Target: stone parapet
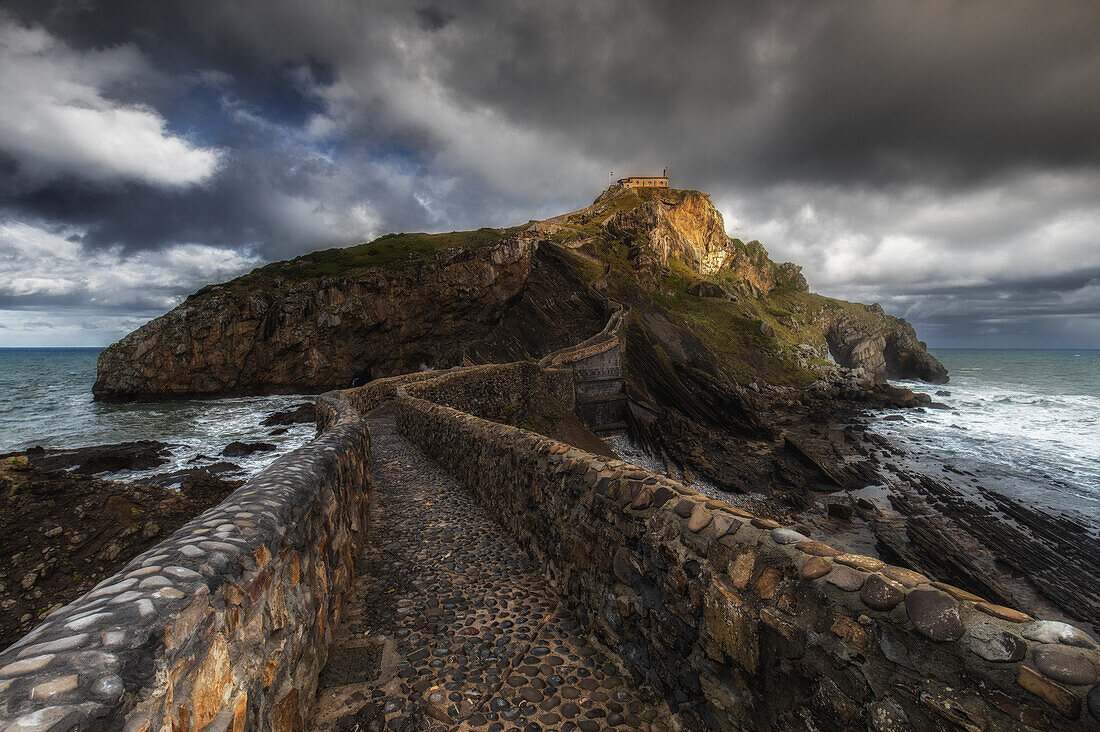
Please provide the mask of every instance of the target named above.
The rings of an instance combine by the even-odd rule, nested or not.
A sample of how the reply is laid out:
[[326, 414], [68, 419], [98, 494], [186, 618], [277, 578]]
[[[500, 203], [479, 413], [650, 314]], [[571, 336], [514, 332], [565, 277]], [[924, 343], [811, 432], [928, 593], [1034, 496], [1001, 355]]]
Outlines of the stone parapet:
[[392, 401], [396, 398], [398, 390], [408, 385], [431, 379], [437, 379], [446, 374], [462, 371], [465, 367], [456, 367], [447, 371], [421, 371], [373, 380], [362, 386], [348, 389], [342, 392], [349, 403], [361, 414], [366, 414], [388, 402]]
[[782, 526], [708, 498], [673, 481], [617, 460], [608, 460], [536, 434], [485, 420], [421, 398], [411, 390], [397, 400], [398, 423], [403, 432], [474, 493], [557, 584], [576, 614], [600, 643], [613, 650], [630, 672], [664, 696], [688, 729], [776, 729], [783, 728], [903, 730], [1098, 729], [1100, 652], [1093, 638], [1070, 624], [1040, 620], [871, 557], [843, 553]]
[[544, 369], [531, 362], [517, 362], [508, 364], [469, 367], [436, 374], [436, 378], [416, 381], [404, 385], [406, 394], [494, 421], [504, 421], [521, 398], [534, 392], [543, 392], [571, 410], [575, 407], [573, 373], [568, 369]]
[[330, 393], [318, 399], [319, 435], [312, 442], [280, 458], [215, 507], [202, 514], [79, 599], [52, 614], [24, 638], [0, 654], [0, 728], [14, 730], [130, 729], [217, 730], [298, 728], [308, 717], [333, 626], [339, 617], [365, 537], [369, 480], [369, 434], [360, 413], [339, 393]]
[[618, 347], [618, 335], [625, 321], [628, 309], [620, 305], [611, 314], [604, 328], [597, 334], [579, 343], [547, 355], [538, 364], [545, 368], [572, 364], [590, 357]]

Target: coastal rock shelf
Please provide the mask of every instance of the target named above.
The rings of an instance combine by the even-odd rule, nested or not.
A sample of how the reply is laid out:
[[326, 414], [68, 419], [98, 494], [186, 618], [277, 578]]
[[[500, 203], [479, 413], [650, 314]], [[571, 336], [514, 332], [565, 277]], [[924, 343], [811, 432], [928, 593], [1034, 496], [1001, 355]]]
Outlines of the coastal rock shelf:
[[[1074, 626], [1035, 618], [908, 569], [845, 552], [635, 466], [503, 423], [523, 395], [540, 392], [562, 409], [575, 406], [568, 371], [520, 363], [399, 376], [319, 399], [319, 437], [276, 462], [242, 488], [0, 654], [0, 726], [12, 729], [297, 729], [312, 719], [321, 728], [378, 720], [423, 727], [505, 729], [521, 717], [544, 729], [606, 728], [764, 729], [806, 726], [825, 729], [1100, 729], [1100, 650], [1092, 637]], [[371, 433], [380, 441], [372, 462]]]

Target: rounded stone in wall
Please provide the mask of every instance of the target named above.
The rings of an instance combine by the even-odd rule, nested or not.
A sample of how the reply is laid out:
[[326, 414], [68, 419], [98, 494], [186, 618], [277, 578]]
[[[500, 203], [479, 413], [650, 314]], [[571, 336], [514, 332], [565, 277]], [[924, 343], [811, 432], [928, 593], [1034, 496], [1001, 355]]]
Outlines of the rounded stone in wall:
[[1071, 648], [1060, 645], [1039, 645], [1033, 652], [1033, 658], [1039, 671], [1049, 678], [1059, 682], [1075, 685], [1095, 684], [1098, 680], [1097, 668], [1079, 652]]
[[955, 641], [961, 638], [964, 632], [957, 601], [945, 592], [933, 589], [917, 589], [910, 592], [905, 599], [905, 605], [910, 620], [919, 632], [934, 641]]
[[972, 626], [966, 632], [965, 641], [969, 649], [978, 656], [988, 661], [995, 662], [1016, 662], [1022, 660], [1026, 654], [1026, 643], [1018, 637], [1003, 630], [994, 623], [987, 621], [979, 621]]

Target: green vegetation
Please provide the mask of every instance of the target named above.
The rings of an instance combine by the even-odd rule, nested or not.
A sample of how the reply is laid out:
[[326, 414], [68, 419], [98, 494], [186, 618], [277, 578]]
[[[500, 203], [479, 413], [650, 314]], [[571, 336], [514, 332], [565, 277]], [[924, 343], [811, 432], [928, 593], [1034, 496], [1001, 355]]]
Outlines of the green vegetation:
[[426, 233], [387, 234], [372, 241], [345, 248], [337, 248], [315, 251], [290, 260], [272, 263], [259, 268], [224, 285], [207, 285], [190, 297], [197, 297], [220, 287], [227, 287], [239, 291], [253, 288], [274, 280], [301, 281], [344, 274], [353, 270], [372, 268], [399, 270], [415, 261], [429, 261], [443, 251], [460, 247], [474, 248], [492, 245], [514, 235], [525, 226], [518, 226], [504, 229], [484, 228], [476, 230], [430, 234]]
[[[796, 332], [782, 323], [792, 316], [791, 312], [767, 301], [749, 301], [742, 303], [716, 298], [702, 298], [688, 294], [687, 290], [701, 280], [716, 281], [696, 274], [678, 260], [672, 259], [669, 263], [669, 272], [663, 282], [670, 294], [659, 294], [654, 298], [666, 311], [678, 317], [722, 364], [738, 382], [745, 383], [760, 376], [770, 383], [792, 386], [804, 386], [818, 378], [815, 373], [801, 367], [784, 346], [815, 340], [806, 333]], [[776, 331], [775, 339], [761, 332], [761, 323], [766, 323]]]

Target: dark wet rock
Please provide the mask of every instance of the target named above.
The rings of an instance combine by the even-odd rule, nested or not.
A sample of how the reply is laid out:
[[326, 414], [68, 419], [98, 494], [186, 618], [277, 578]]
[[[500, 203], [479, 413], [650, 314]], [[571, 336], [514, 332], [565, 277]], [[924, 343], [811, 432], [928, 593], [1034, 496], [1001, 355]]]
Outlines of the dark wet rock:
[[860, 593], [861, 600], [870, 608], [881, 611], [889, 611], [901, 602], [904, 597], [904, 588], [899, 584], [891, 581], [878, 574], [870, 574], [864, 584]]
[[900, 634], [885, 624], [876, 625], [875, 636], [885, 657], [892, 662], [913, 670], [917, 669], [916, 665], [905, 646]]
[[316, 419], [315, 406], [313, 402], [306, 402], [289, 409], [277, 411], [268, 416], [261, 424], [264, 426], [283, 426], [302, 423], [315, 423]]
[[91, 590], [99, 582], [111, 576], [137, 555], [166, 538], [197, 515], [222, 501], [237, 484], [223, 481], [202, 482], [179, 491], [145, 482], [123, 482], [92, 477], [64, 470], [44, 470], [21, 456], [0, 461], [0, 586], [0, 648], [6, 648], [36, 624], [40, 610], [54, 604], [63, 605]]
[[63, 469], [86, 475], [133, 470], [146, 470], [169, 462], [170, 445], [162, 442], [150, 440], [136, 441], [58, 450], [42, 450], [28, 451], [28, 458], [38, 467], [51, 470]]
[[875, 732], [900, 732], [910, 730], [912, 726], [903, 708], [894, 700], [890, 698], [874, 701], [868, 708], [867, 719], [869, 728]]
[[158, 474], [142, 479], [141, 481], [167, 487], [171, 486], [196, 485], [200, 483], [208, 483], [212, 481], [220, 481], [227, 484], [240, 485], [242, 481], [236, 480], [224, 480], [221, 476], [241, 471], [239, 466], [233, 463], [225, 461], [219, 461], [208, 465], [189, 468]]
[[964, 632], [959, 611], [958, 602], [948, 594], [934, 589], [915, 589], [906, 596], [905, 603], [910, 621], [920, 633], [935, 641], [955, 641], [962, 637]]
[[273, 451], [277, 448], [274, 444], [262, 442], [250, 443], [239, 441], [235, 441], [228, 444], [221, 454], [226, 457], [240, 457], [250, 455], [256, 452], [262, 452]]
[[838, 502], [829, 502], [827, 505], [827, 514], [831, 517], [846, 520], [851, 518], [853, 511], [851, 504]]
[[1095, 684], [1098, 680], [1097, 669], [1091, 662], [1086, 659], [1076, 650], [1060, 645], [1040, 645], [1033, 650], [1033, 659], [1039, 671], [1049, 678], [1062, 683], [1076, 685]]
[[1026, 643], [1018, 637], [1010, 633], [1003, 631], [1000, 627], [989, 621], [980, 621], [971, 626], [966, 632], [965, 641], [972, 652], [988, 661], [995, 662], [1014, 662], [1022, 660], [1026, 653]]
[[525, 700], [532, 703], [537, 703], [543, 700], [543, 694], [536, 689], [529, 687], [524, 687], [519, 692], [520, 696]]

